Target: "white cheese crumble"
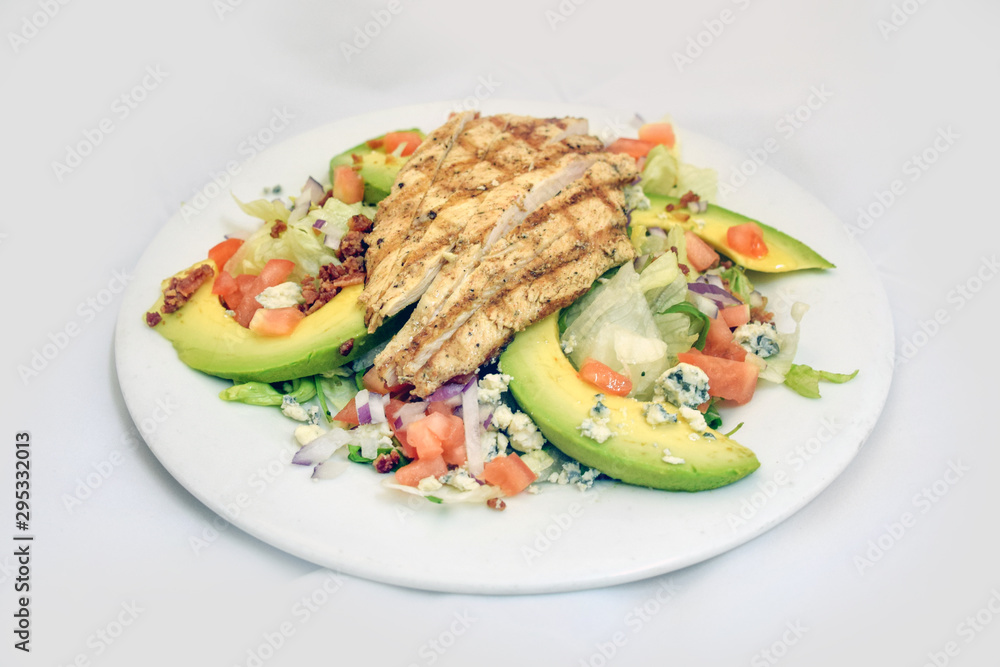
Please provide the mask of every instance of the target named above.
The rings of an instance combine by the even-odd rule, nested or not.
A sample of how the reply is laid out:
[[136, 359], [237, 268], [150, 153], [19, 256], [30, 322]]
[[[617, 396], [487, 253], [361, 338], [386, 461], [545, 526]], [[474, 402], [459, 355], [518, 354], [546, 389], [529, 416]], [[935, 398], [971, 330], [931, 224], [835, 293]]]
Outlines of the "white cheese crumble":
[[644, 415], [647, 423], [653, 426], [665, 423], [677, 423], [677, 418], [676, 414], [669, 412], [663, 404], [658, 402], [654, 402], [647, 405], [644, 410]]
[[314, 424], [318, 423], [318, 418], [319, 408], [316, 406], [311, 406], [307, 409], [299, 403], [295, 398], [290, 395], [284, 395], [282, 399], [281, 410], [284, 415], [294, 420]]
[[507, 429], [513, 419], [514, 415], [513, 411], [505, 404], [499, 404], [493, 411], [493, 417], [490, 425], [502, 429]]
[[752, 322], [742, 325], [734, 331], [734, 341], [747, 351], [761, 358], [767, 358], [776, 354], [780, 351], [777, 329], [773, 323]]
[[554, 458], [547, 453], [541, 450], [534, 450], [523, 454], [519, 457], [537, 477], [541, 477], [541, 474], [554, 464]]
[[512, 376], [502, 374], [489, 374], [480, 379], [478, 385], [478, 398], [481, 403], [493, 405], [499, 404], [501, 400], [501, 394], [507, 391]]
[[654, 397], [668, 402], [678, 406], [696, 407], [708, 401], [709, 380], [707, 374], [701, 369], [693, 365], [682, 362], [664, 372], [654, 383]]
[[623, 190], [624, 196], [625, 208], [629, 210], [648, 210], [651, 206], [650, 200], [645, 196], [641, 184], [627, 185]]
[[594, 482], [601, 474], [598, 470], [591, 468], [587, 468], [576, 462], [562, 463], [562, 470], [559, 472], [554, 472], [549, 475], [546, 480], [550, 483], [563, 485], [572, 484], [577, 486], [581, 491], [586, 490], [592, 487]]
[[265, 309], [274, 309], [292, 307], [305, 302], [305, 300], [302, 296], [302, 289], [300, 284], [293, 282], [287, 282], [274, 286], [265, 288], [262, 292], [255, 297], [256, 301]]
[[429, 476], [418, 481], [417, 489], [424, 492], [432, 492], [441, 489], [443, 485], [438, 479], [433, 476]]
[[470, 491], [478, 489], [480, 485], [467, 471], [465, 468], [455, 468], [439, 478], [439, 481], [460, 491]]
[[608, 419], [594, 419], [588, 418], [583, 421], [578, 428], [584, 436], [594, 440], [599, 443], [603, 443], [613, 435], [607, 424]]
[[379, 423], [377, 424], [363, 424], [350, 431], [352, 438], [352, 443], [360, 446], [360, 454], [365, 458], [372, 459], [376, 458], [379, 448], [387, 448], [392, 447], [392, 431], [387, 423]]
[[685, 463], [685, 459], [678, 457], [673, 456], [669, 448], [664, 448], [662, 460], [668, 464], [679, 465]]
[[602, 419], [606, 421], [610, 418], [610, 410], [603, 402], [605, 395], [603, 394], [595, 394], [595, 404], [590, 411], [590, 416], [596, 420], [600, 420]]
[[703, 414], [699, 411], [685, 406], [683, 406], [678, 409], [680, 414], [688, 423], [693, 430], [700, 432], [704, 432], [709, 428]]
[[522, 412], [517, 412], [513, 416], [506, 430], [509, 436], [511, 446], [519, 451], [524, 452], [541, 449], [545, 442], [544, 438], [528, 415]]
[[578, 343], [577, 339], [575, 334], [570, 334], [566, 339], [561, 342], [561, 348], [564, 354], [568, 355], [572, 353]]
[[508, 439], [501, 431], [489, 430], [481, 434], [481, 445], [484, 452], [485, 461], [488, 462], [497, 457], [506, 453], [506, 450], [509, 443]]
[[295, 427], [294, 436], [300, 447], [306, 445], [327, 432], [327, 430], [317, 424], [306, 424]]

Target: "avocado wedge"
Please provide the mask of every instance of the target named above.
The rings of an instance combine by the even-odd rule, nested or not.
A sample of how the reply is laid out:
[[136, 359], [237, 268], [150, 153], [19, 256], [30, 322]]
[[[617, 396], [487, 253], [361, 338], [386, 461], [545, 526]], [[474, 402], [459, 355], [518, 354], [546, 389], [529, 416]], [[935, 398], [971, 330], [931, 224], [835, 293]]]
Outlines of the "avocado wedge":
[[[653, 426], [646, 421], [643, 410], [650, 404], [623, 397], [606, 396], [602, 402], [610, 409], [612, 436], [602, 443], [581, 434], [580, 425], [588, 416], [599, 390], [581, 379], [560, 348], [557, 313], [518, 333], [500, 357], [501, 370], [512, 377], [509, 387], [522, 409], [528, 413], [548, 440], [565, 454], [616, 479], [631, 484], [672, 491], [700, 491], [724, 486], [745, 477], [760, 466], [754, 452], [710, 428], [713, 439], [693, 430], [683, 418]], [[683, 463], [664, 462], [665, 449]], [[675, 414], [678, 409], [666, 404], [667, 411]]]
[[[802, 242], [770, 226], [716, 205], [709, 205], [704, 213], [691, 213], [685, 208], [681, 208], [677, 198], [665, 196], [648, 195], [651, 205], [649, 209], [632, 211], [631, 224], [649, 227], [665, 227], [671, 224], [678, 224], [694, 233], [715, 249], [746, 269], [771, 273], [781, 273], [804, 269], [818, 268], [822, 269], [835, 268], [834, 264], [825, 259]], [[727, 230], [731, 227], [750, 222], [757, 224], [763, 231], [764, 239], [769, 251], [763, 258], [753, 258], [733, 250], [727, 243]], [[678, 211], [691, 215], [685, 222], [669, 214], [665, 207], [671, 203]]]
[[[308, 376], [335, 368], [354, 360], [387, 336], [392, 327], [384, 327], [384, 332], [368, 335], [364, 321], [364, 309], [356, 301], [364, 286], [356, 285], [347, 287], [320, 309], [304, 318], [290, 335], [278, 337], [262, 336], [240, 325], [228, 315], [217, 297], [211, 293], [214, 280], [206, 281], [178, 311], [162, 316], [162, 321], [153, 328], [172, 343], [180, 359], [190, 367], [208, 374], [241, 382], [253, 381], [274, 382]], [[217, 270], [212, 260], [204, 260], [177, 274], [182, 275], [205, 263]], [[347, 354], [341, 354], [341, 346], [349, 340], [354, 340]], [[163, 304], [162, 295], [151, 310], [158, 312]]]

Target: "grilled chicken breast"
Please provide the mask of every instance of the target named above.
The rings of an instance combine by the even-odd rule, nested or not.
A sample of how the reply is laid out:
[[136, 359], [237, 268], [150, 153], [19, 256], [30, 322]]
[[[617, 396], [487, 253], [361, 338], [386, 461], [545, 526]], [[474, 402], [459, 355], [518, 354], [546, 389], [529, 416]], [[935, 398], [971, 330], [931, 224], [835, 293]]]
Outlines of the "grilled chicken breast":
[[[637, 177], [634, 159], [602, 152], [602, 142], [585, 134], [586, 122], [579, 119], [539, 119], [515, 116], [496, 116], [455, 123], [439, 137], [454, 133], [451, 148], [428, 147], [440, 156], [424, 158], [413, 167], [421, 174], [435, 174], [414, 207], [408, 199], [380, 207], [369, 243], [380, 250], [367, 256], [369, 281], [362, 299], [367, 304], [370, 330], [415, 301], [420, 300], [407, 322], [376, 359], [376, 370], [387, 384], [412, 383], [418, 395], [427, 395], [453, 376], [474, 370], [499, 350], [520, 329], [580, 297], [604, 271], [633, 258], [634, 252], [624, 230], [627, 223], [622, 188]], [[407, 176], [410, 164], [397, 177], [406, 190], [412, 181], [422, 188], [427, 176]], [[399, 220], [411, 218], [410, 228], [404, 229]]]

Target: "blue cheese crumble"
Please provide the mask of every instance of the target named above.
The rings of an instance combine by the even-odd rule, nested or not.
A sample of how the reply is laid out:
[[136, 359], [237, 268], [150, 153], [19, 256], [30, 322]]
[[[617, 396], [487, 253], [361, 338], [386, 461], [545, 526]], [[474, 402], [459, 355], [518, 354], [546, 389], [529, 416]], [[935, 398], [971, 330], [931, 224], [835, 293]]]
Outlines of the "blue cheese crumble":
[[574, 351], [576, 346], [578, 342], [575, 334], [571, 334], [561, 341], [561, 348], [564, 354], [569, 355]]
[[654, 402], [647, 405], [644, 409], [644, 415], [647, 423], [653, 426], [665, 423], [677, 423], [677, 418], [676, 414], [669, 412], [663, 404], [664, 403]]
[[317, 424], [304, 424], [297, 427], [294, 432], [294, 437], [298, 444], [303, 447], [327, 432], [325, 429]]
[[595, 394], [595, 404], [591, 409], [589, 413], [592, 418], [596, 420], [606, 420], [610, 419], [610, 409], [602, 402], [605, 398], [605, 394]]
[[284, 395], [280, 409], [285, 416], [297, 421], [313, 424], [318, 424], [319, 407], [311, 405], [308, 409], [300, 404], [292, 395]]
[[439, 481], [460, 491], [472, 491], [478, 489], [481, 485], [469, 474], [465, 468], [455, 468], [439, 478]]
[[603, 443], [613, 435], [607, 424], [608, 419], [596, 419], [588, 418], [583, 421], [578, 428], [584, 436], [594, 440], [599, 443]]
[[391, 429], [387, 423], [379, 423], [375, 424], [361, 424], [350, 431], [352, 443], [360, 446], [360, 454], [366, 458], [373, 459], [378, 455], [377, 448], [388, 448], [393, 446]]
[[506, 430], [512, 447], [517, 450], [524, 452], [541, 449], [545, 442], [544, 438], [528, 415], [522, 412], [516, 412], [513, 416]]
[[751, 322], [740, 326], [734, 332], [734, 341], [748, 352], [764, 359], [776, 354], [780, 351], [777, 329], [773, 323]]
[[429, 476], [418, 481], [417, 489], [423, 492], [432, 492], [441, 489], [443, 485], [438, 479], [433, 476]]
[[678, 457], [672, 455], [669, 448], [664, 448], [663, 453], [662, 460], [669, 464], [676, 465], [680, 465], [685, 463], [685, 459]]
[[693, 365], [682, 362], [664, 372], [654, 383], [654, 398], [668, 402], [678, 406], [696, 407], [708, 401], [709, 378], [703, 370]]
[[651, 203], [647, 196], [645, 195], [641, 184], [627, 185], [623, 190], [625, 204], [625, 208], [629, 210], [647, 210], [651, 207]]
[[305, 302], [305, 300], [302, 296], [302, 289], [300, 284], [293, 282], [287, 282], [274, 286], [265, 288], [262, 292], [255, 297], [256, 301], [265, 309], [276, 309], [296, 306]]
[[[694, 430], [702, 433], [708, 430], [708, 426], [703, 414], [699, 411], [686, 406], [679, 407], [679, 413], [690, 426]], [[697, 439], [697, 436], [693, 438], [691, 439]]]
[[504, 374], [488, 374], [478, 381], [478, 398], [480, 403], [490, 405], [496, 405], [500, 403], [501, 399], [501, 394], [507, 391], [511, 376]]
[[508, 439], [502, 432], [495, 430], [489, 430], [482, 434], [481, 444], [484, 454], [485, 461], [488, 462], [499, 456], [506, 454], [507, 447], [509, 443]]
[[550, 483], [564, 485], [573, 484], [582, 491], [590, 489], [601, 473], [595, 469], [582, 466], [577, 462], [568, 462], [562, 464], [562, 470], [559, 472], [552, 472], [548, 477], [546, 481]]

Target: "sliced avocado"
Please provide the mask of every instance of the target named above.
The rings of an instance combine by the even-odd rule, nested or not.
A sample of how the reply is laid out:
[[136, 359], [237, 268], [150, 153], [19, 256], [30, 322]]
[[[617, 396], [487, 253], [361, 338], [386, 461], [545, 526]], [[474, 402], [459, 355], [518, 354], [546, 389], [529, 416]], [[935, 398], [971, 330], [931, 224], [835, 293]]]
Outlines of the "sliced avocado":
[[[388, 195], [399, 171], [409, 158], [386, 154], [381, 144], [386, 135], [382, 135], [355, 146], [331, 159], [329, 168], [331, 184], [333, 180], [333, 170], [339, 166], [351, 166], [356, 168], [364, 183], [364, 204], [375, 205]], [[398, 131], [418, 133], [423, 139], [425, 134], [416, 128]]]
[[[704, 213], [692, 213], [685, 208], [681, 208], [677, 198], [664, 196], [648, 196], [652, 206], [646, 210], [631, 212], [631, 224], [649, 227], [665, 227], [671, 224], [678, 224], [694, 233], [715, 249], [745, 268], [762, 272], [779, 273], [812, 268], [834, 268], [834, 264], [825, 259], [802, 242], [770, 226], [719, 206], [709, 205]], [[731, 227], [750, 222], [755, 223], [762, 229], [768, 252], [764, 257], [757, 259], [742, 254], [729, 247], [727, 240], [727, 230]], [[670, 203], [680, 212], [690, 215], [689, 220], [683, 221], [670, 215], [665, 207]]]
[[[193, 294], [191, 299], [176, 312], [162, 315], [162, 321], [153, 328], [171, 341], [180, 359], [190, 367], [208, 374], [241, 382], [251, 381], [274, 382], [312, 375], [338, 367], [353, 360], [388, 336], [391, 327], [383, 327], [383, 331], [369, 335], [364, 322], [364, 309], [357, 302], [363, 285], [348, 286], [321, 308], [304, 318], [290, 335], [279, 337], [262, 336], [240, 325], [228, 315], [216, 295], [211, 294], [213, 280], [209, 279]], [[216, 268], [211, 260], [203, 260], [177, 275], [183, 275], [204, 263]], [[354, 340], [347, 355], [341, 354], [341, 346], [350, 340]], [[162, 295], [151, 310], [159, 311], [163, 301]]]
[[[609, 426], [613, 435], [602, 443], [581, 434], [580, 425], [588, 418], [599, 390], [581, 379], [560, 348], [557, 315], [552, 315], [517, 334], [501, 356], [501, 371], [511, 376], [510, 389], [519, 404], [531, 417], [548, 440], [567, 455], [616, 479], [632, 484], [673, 491], [698, 491], [720, 487], [739, 480], [759, 468], [759, 463], [753, 452], [713, 429], [707, 430], [715, 439], [706, 437], [691, 428], [683, 418], [653, 426], [646, 421], [644, 410], [650, 404], [627, 398], [607, 395], [602, 402], [611, 410]], [[665, 449], [684, 463], [664, 462]], [[666, 404], [667, 411], [676, 414], [677, 409]]]

